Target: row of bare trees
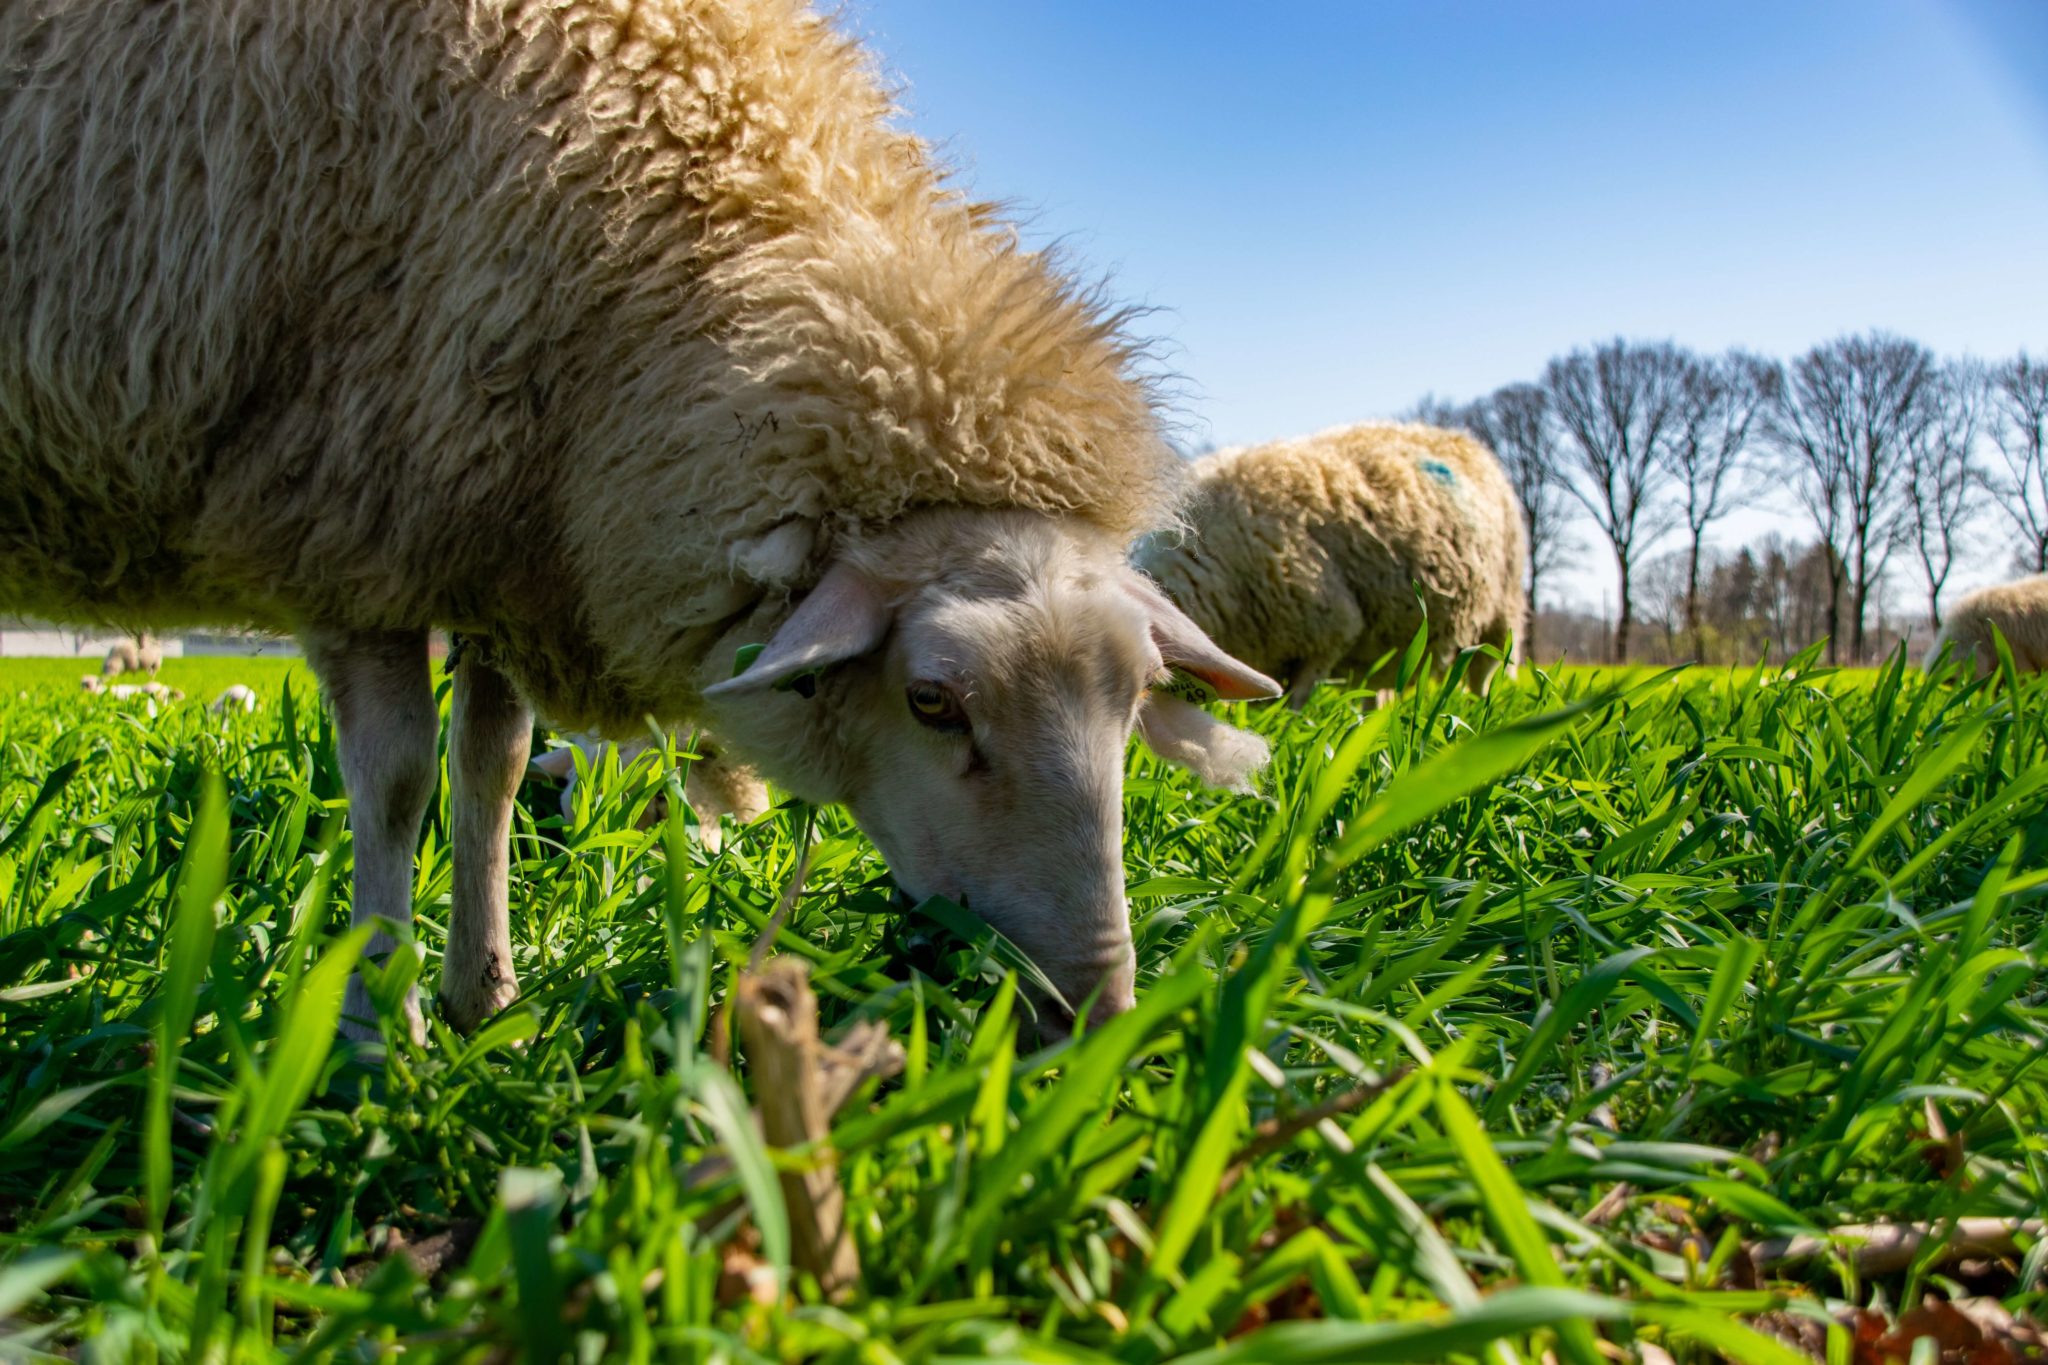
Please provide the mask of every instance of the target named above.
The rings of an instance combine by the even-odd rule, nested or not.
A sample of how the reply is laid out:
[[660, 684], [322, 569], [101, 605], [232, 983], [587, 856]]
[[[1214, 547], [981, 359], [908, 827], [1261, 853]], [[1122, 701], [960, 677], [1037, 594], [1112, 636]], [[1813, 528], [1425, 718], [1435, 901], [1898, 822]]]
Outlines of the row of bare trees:
[[1942, 592], [1978, 530], [1992, 525], [2017, 533], [2014, 568], [2048, 573], [2048, 367], [2024, 354], [1999, 364], [1941, 359], [1915, 341], [1876, 331], [1821, 343], [1786, 365], [1739, 350], [1708, 357], [1668, 342], [1615, 340], [1553, 359], [1536, 382], [1511, 384], [1467, 405], [1423, 399], [1413, 416], [1469, 429], [1497, 451], [1523, 503], [1530, 538], [1529, 593], [1535, 604], [1545, 576], [1573, 546], [1572, 523], [1582, 515], [1611, 550], [1619, 581], [1619, 613], [1608, 656], [1624, 660], [1637, 616], [1637, 579], [1647, 553], [1673, 535], [1682, 537], [1685, 627], [1697, 656], [1704, 654], [1702, 591], [1711, 529], [1737, 507], [1768, 497], [1804, 511], [1816, 537], [1831, 660], [1866, 658], [1869, 613], [1897, 557], [1910, 559], [1926, 587], [1929, 616], [1939, 624]]
[[[1765, 656], [1782, 661], [1825, 635], [1831, 610], [1840, 616], [1845, 594], [1834, 589], [1843, 578], [1824, 546], [1769, 532], [1732, 551], [1706, 550], [1695, 583], [1688, 546], [1677, 546], [1645, 558], [1635, 578], [1637, 618], [1630, 658], [1642, 663], [1749, 663]], [[1545, 658], [1601, 659], [1611, 657], [1614, 622], [1598, 615], [1563, 609], [1554, 604], [1537, 614], [1529, 629], [1543, 638]], [[1865, 646], [1880, 655], [1914, 632], [1915, 621], [1886, 617], [1880, 610], [1868, 631]]]

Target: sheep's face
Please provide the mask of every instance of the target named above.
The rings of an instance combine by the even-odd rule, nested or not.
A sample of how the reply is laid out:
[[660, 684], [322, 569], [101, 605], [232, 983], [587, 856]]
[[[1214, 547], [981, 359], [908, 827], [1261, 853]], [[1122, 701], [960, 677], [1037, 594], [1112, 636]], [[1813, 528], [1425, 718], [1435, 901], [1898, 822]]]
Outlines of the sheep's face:
[[929, 572], [891, 586], [867, 568], [835, 568], [744, 675], [709, 692], [716, 731], [799, 795], [846, 803], [912, 898], [942, 895], [961, 901], [1025, 949], [1070, 1004], [1102, 1019], [1131, 1005], [1135, 968], [1121, 866], [1121, 784], [1127, 740], [1137, 728], [1168, 758], [1195, 767], [1210, 781], [1240, 787], [1265, 756], [1263, 743], [1158, 690], [1189, 678], [1225, 697], [1274, 695], [1271, 681], [1226, 657], [1103, 544], [1033, 517], [924, 549]]
[[1137, 604], [1114, 584], [1098, 578], [1048, 583], [1019, 598], [972, 598], [935, 586], [904, 608], [878, 667], [850, 680], [863, 696], [854, 713], [866, 722], [858, 780], [845, 799], [910, 896], [946, 895], [967, 905], [1023, 947], [1075, 1007], [1091, 996], [1097, 1017], [1129, 1007], [1135, 970], [1122, 877], [1120, 801], [1125, 745], [1161, 660]]

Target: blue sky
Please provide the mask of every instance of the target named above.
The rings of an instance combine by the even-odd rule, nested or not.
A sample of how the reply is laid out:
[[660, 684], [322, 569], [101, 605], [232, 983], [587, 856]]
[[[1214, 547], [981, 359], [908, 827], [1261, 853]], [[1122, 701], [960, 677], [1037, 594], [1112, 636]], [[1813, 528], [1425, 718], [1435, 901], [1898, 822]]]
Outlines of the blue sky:
[[[978, 193], [1016, 202], [1038, 240], [1059, 239], [1122, 298], [1159, 306], [1150, 324], [1184, 382], [1180, 414], [1192, 443], [1237, 444], [1396, 411], [1427, 391], [1461, 399], [1537, 373], [1549, 355], [1607, 336], [1671, 337], [1703, 350], [1739, 344], [1783, 356], [1841, 332], [1886, 326], [1949, 353], [2048, 352], [2048, 0], [1871, 0], [1690, 5], [1593, 0], [1514, 4], [1461, 0], [1267, 4], [853, 0], [842, 13], [900, 83], [909, 124], [938, 143]], [[1590, 554], [1571, 584], [1589, 602], [1598, 596], [1603, 566]], [[1730, 540], [1776, 524], [1767, 513], [1743, 516]]]

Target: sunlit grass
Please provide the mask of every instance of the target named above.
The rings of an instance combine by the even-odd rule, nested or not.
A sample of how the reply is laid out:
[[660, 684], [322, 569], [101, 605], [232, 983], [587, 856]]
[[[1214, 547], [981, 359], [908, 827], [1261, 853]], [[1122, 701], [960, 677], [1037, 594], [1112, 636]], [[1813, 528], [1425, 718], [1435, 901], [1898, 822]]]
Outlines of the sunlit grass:
[[[1747, 1245], [1853, 1223], [2040, 1216], [2048, 1183], [2048, 1011], [2040, 979], [2048, 855], [2048, 682], [1934, 680], [1902, 667], [1833, 674], [1806, 659], [1794, 670], [1527, 670], [1483, 699], [1426, 681], [1383, 710], [1329, 689], [1304, 714], [1248, 712], [1277, 753], [1259, 798], [1220, 797], [1133, 751], [1125, 840], [1140, 971], [1139, 1008], [1072, 1045], [1011, 1057], [1022, 1001], [1005, 988], [1001, 947], [896, 908], [880, 861], [839, 812], [820, 812], [806, 891], [777, 944], [808, 959], [827, 1025], [881, 1018], [908, 1049], [906, 1074], [850, 1103], [833, 1133], [864, 1278], [850, 1299], [826, 1306], [783, 1264], [768, 1154], [735, 1115], [747, 1069], [719, 1063], [720, 1005], [797, 867], [800, 813], [786, 807], [734, 836], [716, 858], [635, 821], [662, 785], [650, 757], [563, 823], [546, 788], [526, 792], [516, 830], [514, 925], [524, 1001], [478, 1035], [372, 1049], [331, 1043], [333, 1010], [358, 942], [346, 934], [348, 844], [331, 731], [303, 671], [275, 661], [172, 660], [163, 676], [191, 697], [155, 717], [77, 694], [88, 661], [0, 663], [0, 1342], [0, 1355], [91, 1341], [99, 1359], [329, 1357], [403, 1347], [409, 1358], [832, 1359], [1599, 1360], [1601, 1343], [1656, 1343], [1679, 1359], [1802, 1359], [1758, 1327], [1771, 1313], [1910, 1303], [1957, 1271], [1934, 1257], [1873, 1281], [1840, 1255], [1755, 1274]], [[451, 878], [444, 808], [430, 817], [415, 884], [424, 980], [436, 976]], [[2010, 1308], [2038, 1310], [2041, 1248], [1989, 1273]], [[727, 1273], [758, 1258], [789, 1285], [783, 1301], [756, 1303]], [[262, 712], [215, 718], [202, 704], [234, 680], [266, 694]], [[453, 1231], [462, 1248], [424, 1277], [397, 1249]], [[691, 1165], [712, 1152], [742, 1158], [693, 1182]], [[1320, 1123], [1287, 1120], [1341, 1097]]]

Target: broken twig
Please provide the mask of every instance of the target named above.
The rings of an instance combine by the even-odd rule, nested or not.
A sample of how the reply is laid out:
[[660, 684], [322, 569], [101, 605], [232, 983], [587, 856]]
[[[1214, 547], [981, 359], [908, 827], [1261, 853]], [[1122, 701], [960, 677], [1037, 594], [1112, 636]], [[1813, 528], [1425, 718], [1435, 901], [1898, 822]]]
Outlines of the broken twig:
[[902, 1053], [878, 1025], [856, 1026], [841, 1049], [828, 1047], [818, 1038], [816, 1000], [808, 985], [808, 965], [797, 958], [779, 958], [742, 975], [736, 993], [737, 1023], [753, 1079], [764, 1140], [777, 1148], [813, 1147], [813, 1159], [806, 1170], [782, 1170], [780, 1178], [790, 1219], [792, 1256], [797, 1268], [814, 1275], [827, 1298], [847, 1290], [859, 1277], [858, 1254], [845, 1226], [843, 1193], [838, 1185], [835, 1155], [824, 1145], [833, 1113], [866, 1077], [892, 1073], [902, 1065]]
[[1287, 1145], [1302, 1132], [1357, 1109], [1384, 1094], [1405, 1077], [1410, 1069], [1402, 1067], [1381, 1080], [1360, 1083], [1321, 1103], [1295, 1113], [1264, 1120], [1255, 1127], [1250, 1138], [1235, 1156], [1219, 1181], [1218, 1195], [1231, 1188], [1250, 1166], [1260, 1158]]

